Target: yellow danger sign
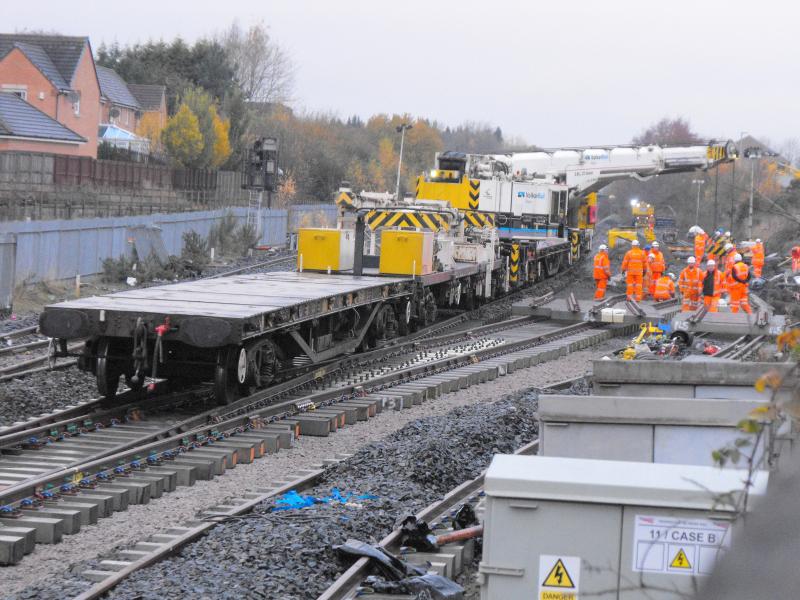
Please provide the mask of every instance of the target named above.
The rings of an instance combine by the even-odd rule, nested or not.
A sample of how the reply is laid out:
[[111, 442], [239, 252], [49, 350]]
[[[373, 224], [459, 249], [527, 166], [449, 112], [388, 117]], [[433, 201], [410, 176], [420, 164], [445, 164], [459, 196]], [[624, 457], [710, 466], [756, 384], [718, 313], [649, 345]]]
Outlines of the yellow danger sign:
[[674, 568], [687, 569], [691, 570], [692, 566], [683, 548], [680, 548], [670, 563], [669, 567]]
[[541, 585], [547, 587], [570, 588], [574, 589], [575, 586], [562, 560], [559, 558], [554, 565]]
[[579, 600], [579, 583], [581, 567], [581, 558], [561, 555], [539, 555], [539, 600]]

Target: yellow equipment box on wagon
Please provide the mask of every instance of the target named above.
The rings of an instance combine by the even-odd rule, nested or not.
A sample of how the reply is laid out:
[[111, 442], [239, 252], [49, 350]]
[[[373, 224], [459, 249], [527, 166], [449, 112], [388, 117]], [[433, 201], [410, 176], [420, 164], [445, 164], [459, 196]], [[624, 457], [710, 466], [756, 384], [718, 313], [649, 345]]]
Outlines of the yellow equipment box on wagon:
[[379, 269], [381, 274], [404, 275], [425, 275], [433, 272], [434, 233], [430, 231], [415, 231], [386, 229], [381, 232], [381, 243]]
[[298, 243], [297, 266], [299, 271], [307, 270], [331, 272], [352, 270], [353, 266], [355, 245], [355, 230], [347, 229], [313, 228], [300, 228], [298, 232]]

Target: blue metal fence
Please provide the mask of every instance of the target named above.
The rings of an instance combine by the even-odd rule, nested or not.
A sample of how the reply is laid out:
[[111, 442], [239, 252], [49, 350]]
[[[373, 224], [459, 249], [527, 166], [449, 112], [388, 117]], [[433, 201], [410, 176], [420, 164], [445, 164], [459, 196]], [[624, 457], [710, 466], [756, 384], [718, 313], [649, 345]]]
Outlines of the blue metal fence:
[[[123, 256], [129, 249], [126, 231], [133, 227], [155, 226], [159, 228], [168, 253], [178, 255], [182, 248], [182, 234], [192, 230], [203, 236], [207, 236], [212, 225], [229, 213], [242, 222], [246, 221], [248, 213], [247, 207], [233, 207], [225, 210], [94, 219], [0, 222], [0, 234], [13, 234], [16, 238], [16, 260], [11, 262], [12, 267], [4, 267], [5, 263], [0, 261], [0, 281], [13, 281], [14, 285], [73, 278], [77, 275], [86, 276], [101, 273], [103, 259]], [[335, 222], [336, 207], [332, 205], [296, 205], [287, 210], [263, 209], [260, 213], [260, 245], [281, 246], [287, 243], [287, 232], [299, 226], [332, 226]]]

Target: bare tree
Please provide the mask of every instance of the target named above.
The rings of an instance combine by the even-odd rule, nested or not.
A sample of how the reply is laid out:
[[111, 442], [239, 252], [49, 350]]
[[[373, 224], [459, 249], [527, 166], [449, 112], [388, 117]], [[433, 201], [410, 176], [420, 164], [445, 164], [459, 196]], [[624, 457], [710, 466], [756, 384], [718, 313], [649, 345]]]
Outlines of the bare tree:
[[671, 118], [665, 117], [650, 126], [639, 135], [633, 138], [633, 143], [641, 145], [652, 144], [675, 144], [696, 143], [700, 141], [700, 137], [692, 130], [689, 121], [683, 117]]
[[246, 100], [257, 102], [285, 103], [291, 100], [294, 83], [295, 67], [287, 52], [272, 40], [262, 21], [245, 30], [235, 21], [230, 28], [218, 36], [218, 40], [225, 48], [234, 66], [237, 80]]
[[789, 162], [792, 166], [800, 167], [800, 139], [795, 137], [785, 139], [776, 149], [779, 154]]

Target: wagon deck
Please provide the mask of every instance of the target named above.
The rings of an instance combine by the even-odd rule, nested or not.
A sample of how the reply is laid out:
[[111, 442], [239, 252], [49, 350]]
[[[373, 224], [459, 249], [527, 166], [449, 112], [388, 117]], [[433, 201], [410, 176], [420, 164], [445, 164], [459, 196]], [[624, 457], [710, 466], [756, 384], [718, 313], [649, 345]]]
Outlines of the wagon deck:
[[[260, 274], [232, 276], [214, 279], [206, 279], [118, 292], [105, 295], [67, 301], [46, 307], [41, 323], [41, 329], [46, 335], [67, 339], [98, 334], [127, 336], [139, 317], [152, 327], [159, 324], [168, 316], [175, 331], [170, 337], [182, 337], [179, 333], [182, 322], [193, 321], [192, 330], [204, 321], [225, 320], [234, 326], [230, 333], [240, 332], [235, 338], [247, 338], [248, 331], [261, 332], [324, 314], [411, 294], [413, 281], [409, 278], [360, 276], [289, 272], [273, 272]], [[238, 340], [226, 339], [228, 343]]]

